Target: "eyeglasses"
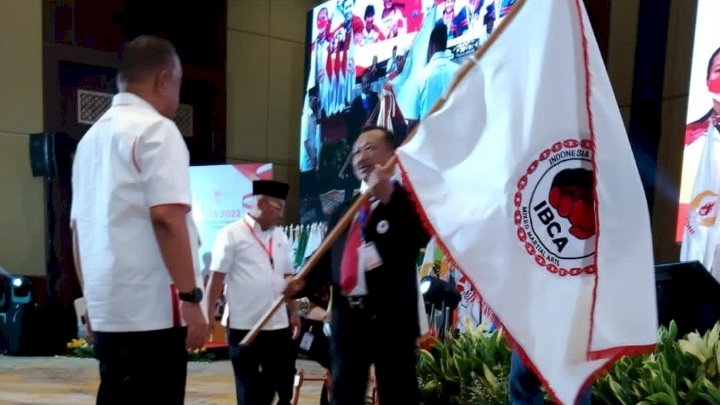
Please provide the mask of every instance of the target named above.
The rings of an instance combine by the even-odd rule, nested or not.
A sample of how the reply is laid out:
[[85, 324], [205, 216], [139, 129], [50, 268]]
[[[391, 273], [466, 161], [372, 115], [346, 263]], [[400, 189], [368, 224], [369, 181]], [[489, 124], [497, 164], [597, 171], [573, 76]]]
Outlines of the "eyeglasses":
[[368, 154], [372, 154], [376, 152], [378, 148], [374, 145], [369, 143], [365, 143], [367, 144], [357, 146], [357, 147], [352, 150], [352, 155], [358, 155], [362, 153], [363, 152]]

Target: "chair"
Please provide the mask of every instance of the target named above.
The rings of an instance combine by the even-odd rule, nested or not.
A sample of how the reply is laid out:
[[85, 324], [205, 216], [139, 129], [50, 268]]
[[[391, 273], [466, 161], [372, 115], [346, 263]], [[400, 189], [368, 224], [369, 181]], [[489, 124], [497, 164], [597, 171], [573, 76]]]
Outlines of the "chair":
[[300, 368], [296, 374], [294, 382], [293, 396], [292, 401], [292, 405], [298, 405], [300, 396], [300, 391], [304, 382], [307, 381], [315, 381], [327, 383], [328, 390], [330, 386], [330, 376], [327, 372], [325, 376], [311, 376], [305, 377], [304, 369]]
[[[299, 369], [295, 376], [293, 392], [292, 405], [298, 405], [300, 396], [300, 391], [304, 382], [307, 381], [325, 382], [329, 393], [330, 393], [332, 382], [330, 373], [326, 371], [326, 375], [321, 377], [319, 376], [314, 376], [306, 377], [303, 369]], [[369, 377], [369, 381], [372, 385], [371, 396], [371, 403], [374, 405], [379, 405], [379, 401], [377, 395], [377, 388], [373, 372]]]

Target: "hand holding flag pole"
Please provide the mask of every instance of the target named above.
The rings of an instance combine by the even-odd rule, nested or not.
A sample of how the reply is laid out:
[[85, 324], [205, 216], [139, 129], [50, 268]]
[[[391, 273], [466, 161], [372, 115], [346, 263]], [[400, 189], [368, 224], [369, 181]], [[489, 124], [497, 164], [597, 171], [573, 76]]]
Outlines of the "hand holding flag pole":
[[[312, 270], [318, 263], [320, 259], [336, 241], [349, 225], [357, 212], [369, 198], [370, 194], [366, 192], [357, 199], [323, 241], [306, 263], [302, 266], [301, 270], [288, 281], [289, 288], [285, 292], [289, 297], [298, 291], [293, 291], [292, 286], [300, 286], [303, 281]], [[275, 300], [273, 304], [240, 343], [240, 346], [247, 346], [254, 340], [273, 315], [282, 305], [286, 299], [286, 295], [282, 295]], [[395, 160], [394, 158], [388, 163], [394, 164]]]

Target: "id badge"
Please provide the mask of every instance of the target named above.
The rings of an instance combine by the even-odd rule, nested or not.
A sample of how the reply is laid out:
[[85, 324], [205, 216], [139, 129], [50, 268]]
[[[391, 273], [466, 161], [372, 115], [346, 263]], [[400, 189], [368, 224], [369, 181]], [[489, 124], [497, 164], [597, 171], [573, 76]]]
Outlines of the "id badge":
[[366, 271], [370, 271], [382, 265], [383, 263], [378, 251], [374, 243], [375, 242], [367, 242], [360, 247], [359, 257], [362, 258], [362, 264], [365, 270]]
[[314, 339], [314, 336], [309, 332], [305, 332], [302, 338], [299, 346], [301, 350], [309, 351], [311, 346]]

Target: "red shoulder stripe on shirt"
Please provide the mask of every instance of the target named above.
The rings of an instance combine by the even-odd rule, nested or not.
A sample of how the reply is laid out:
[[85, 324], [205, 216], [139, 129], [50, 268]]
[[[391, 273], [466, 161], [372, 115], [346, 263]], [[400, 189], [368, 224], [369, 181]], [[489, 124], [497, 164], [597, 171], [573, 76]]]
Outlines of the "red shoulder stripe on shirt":
[[181, 325], [180, 307], [179, 300], [178, 291], [174, 284], [171, 284], [170, 288], [171, 296], [172, 309], [173, 319], [173, 327], [180, 327]]
[[141, 169], [138, 162], [136, 154], [136, 148], [137, 142], [139, 138], [136, 138], [132, 146], [132, 159], [133, 165], [137, 171], [138, 173], [142, 173]]

